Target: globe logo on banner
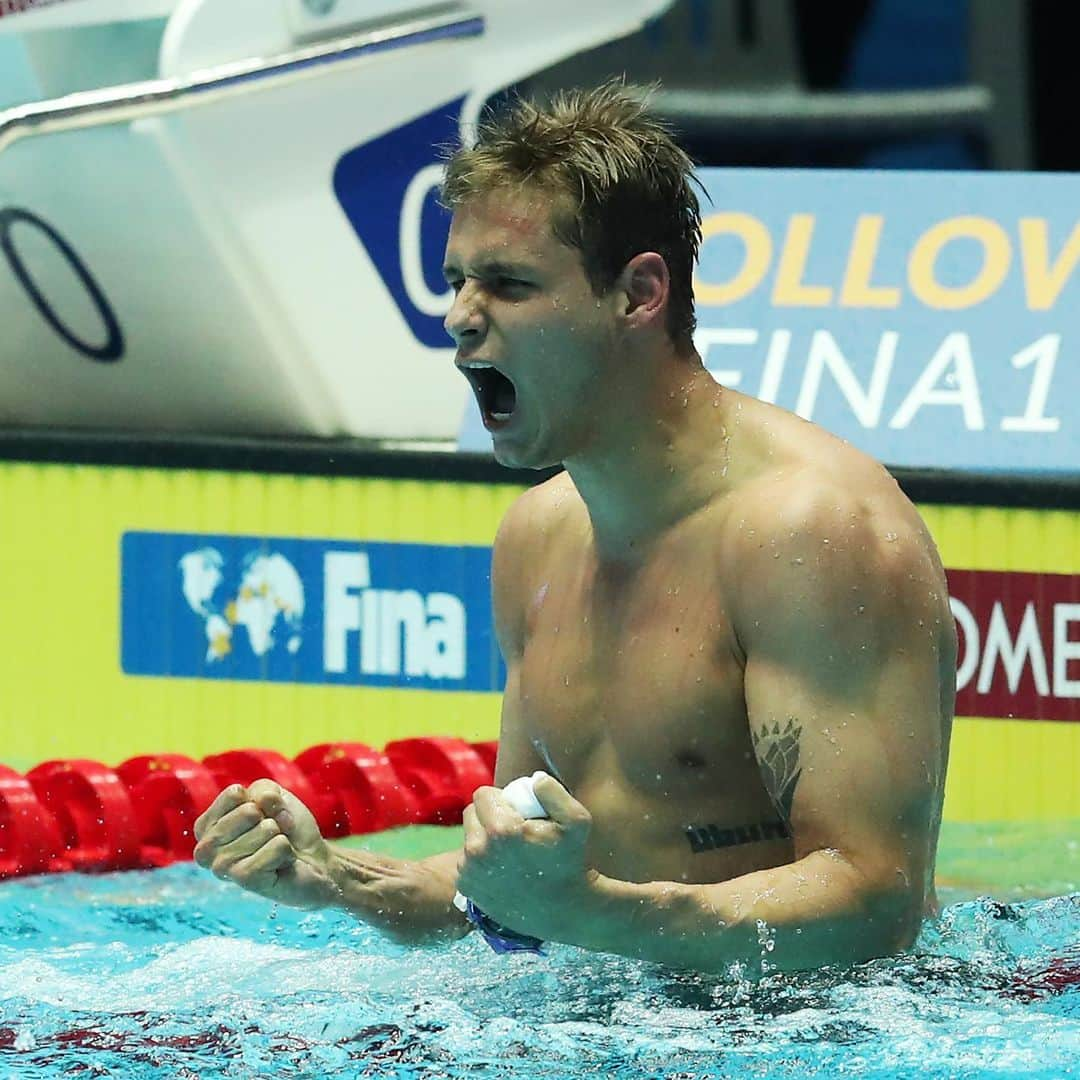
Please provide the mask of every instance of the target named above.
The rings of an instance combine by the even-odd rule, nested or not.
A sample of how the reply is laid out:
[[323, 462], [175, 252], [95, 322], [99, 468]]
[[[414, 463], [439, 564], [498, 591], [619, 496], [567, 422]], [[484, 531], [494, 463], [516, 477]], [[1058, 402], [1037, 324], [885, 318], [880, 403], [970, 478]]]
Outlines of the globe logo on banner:
[[213, 664], [222, 660], [234, 650], [234, 628], [245, 629], [247, 646], [259, 659], [283, 643], [289, 654], [295, 654], [301, 645], [304, 608], [304, 588], [296, 569], [281, 554], [253, 552], [245, 554], [239, 587], [222, 600], [224, 556], [212, 546], [185, 553], [179, 561], [182, 592], [192, 612], [203, 620], [207, 642], [206, 663]]
[[334, 191], [344, 212], [418, 342], [432, 348], [450, 348], [450, 341], [442, 324], [451, 300], [442, 272], [442, 261], [449, 228], [449, 214], [438, 204], [437, 195], [443, 168], [436, 156], [440, 147], [453, 142], [457, 137], [463, 98], [446, 104], [344, 154], [337, 163], [333, 178]]
[[484, 691], [501, 689], [506, 673], [493, 635], [490, 604], [490, 548], [484, 547], [132, 532], [122, 536], [121, 665], [127, 675]]

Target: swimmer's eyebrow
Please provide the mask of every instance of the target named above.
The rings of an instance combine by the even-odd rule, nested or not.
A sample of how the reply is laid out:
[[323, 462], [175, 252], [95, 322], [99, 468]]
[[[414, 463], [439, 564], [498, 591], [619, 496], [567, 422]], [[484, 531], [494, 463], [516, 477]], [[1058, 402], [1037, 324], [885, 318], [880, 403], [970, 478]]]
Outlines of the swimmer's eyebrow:
[[[482, 259], [474, 264], [474, 273], [483, 278], [528, 276], [532, 271], [524, 264], [517, 264], [495, 259], [486, 260]], [[451, 281], [461, 277], [461, 269], [455, 262], [447, 262], [443, 267], [443, 273], [446, 280]]]

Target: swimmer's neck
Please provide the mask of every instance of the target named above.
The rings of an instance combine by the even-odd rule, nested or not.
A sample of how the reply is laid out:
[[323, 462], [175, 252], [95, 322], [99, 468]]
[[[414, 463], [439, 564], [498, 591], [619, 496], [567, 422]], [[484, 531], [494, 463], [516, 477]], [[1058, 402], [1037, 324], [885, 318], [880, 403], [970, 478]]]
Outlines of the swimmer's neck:
[[731, 422], [728, 415], [734, 394], [715, 381], [696, 355], [655, 365], [658, 373], [646, 387], [635, 388], [636, 392], [613, 395], [598, 419], [595, 438], [583, 453], [563, 463], [588, 509], [598, 559], [604, 562], [632, 564], [639, 561], [668, 530], [731, 488], [734, 474], [729, 472]]

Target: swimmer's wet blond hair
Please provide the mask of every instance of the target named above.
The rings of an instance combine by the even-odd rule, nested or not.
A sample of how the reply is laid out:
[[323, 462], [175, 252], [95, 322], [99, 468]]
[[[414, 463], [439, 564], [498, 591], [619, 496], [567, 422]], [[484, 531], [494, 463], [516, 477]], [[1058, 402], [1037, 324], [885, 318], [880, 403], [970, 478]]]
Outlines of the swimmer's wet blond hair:
[[501, 189], [529, 184], [570, 197], [570, 210], [554, 212], [553, 228], [560, 241], [581, 250], [585, 272], [597, 296], [609, 291], [628, 261], [643, 251], [655, 251], [664, 257], [672, 280], [667, 325], [672, 339], [683, 349], [691, 347], [695, 320], [692, 289], [693, 269], [701, 242], [701, 222], [691, 159], [676, 143], [667, 127], [647, 111], [647, 92], [613, 80], [595, 89], [562, 91], [546, 106], [518, 98], [503, 110], [486, 115], [478, 125], [474, 145], [455, 149], [448, 159], [441, 201], [452, 210], [473, 198]]

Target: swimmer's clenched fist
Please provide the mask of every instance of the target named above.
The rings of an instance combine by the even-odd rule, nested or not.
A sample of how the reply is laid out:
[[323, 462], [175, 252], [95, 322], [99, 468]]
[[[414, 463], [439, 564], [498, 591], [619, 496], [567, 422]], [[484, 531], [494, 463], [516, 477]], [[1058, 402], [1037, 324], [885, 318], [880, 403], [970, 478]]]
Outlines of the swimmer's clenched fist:
[[298, 908], [319, 908], [333, 903], [340, 894], [331, 877], [331, 852], [311, 812], [296, 797], [271, 780], [262, 779], [247, 788], [237, 784], [224, 789], [194, 825], [197, 843], [193, 853], [196, 863], [221, 878], [267, 898]]
[[197, 842], [194, 852], [195, 862], [218, 877], [271, 900], [301, 909], [339, 908], [375, 926], [404, 943], [462, 936], [469, 925], [453, 905], [459, 852], [451, 852], [416, 861], [403, 861], [358, 850], [344, 850], [327, 844], [312, 813], [297, 797], [271, 780], [262, 779], [246, 788], [238, 784], [225, 788], [193, 826]]

